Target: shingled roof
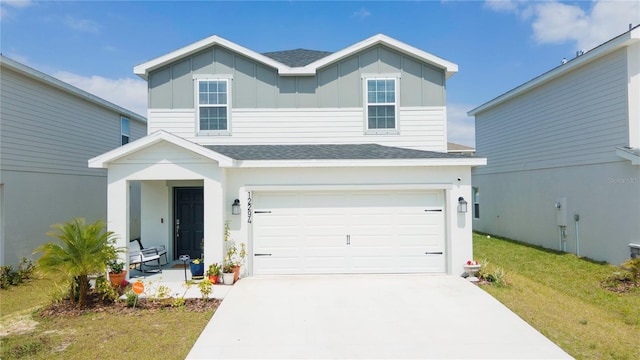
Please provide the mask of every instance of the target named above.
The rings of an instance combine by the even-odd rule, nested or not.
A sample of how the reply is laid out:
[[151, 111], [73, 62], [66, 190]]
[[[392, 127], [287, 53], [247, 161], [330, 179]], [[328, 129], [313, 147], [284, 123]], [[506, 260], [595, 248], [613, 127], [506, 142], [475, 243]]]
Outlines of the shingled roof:
[[322, 145], [210, 145], [204, 147], [236, 160], [367, 160], [390, 159], [451, 159], [466, 158], [462, 155], [391, 147], [374, 144], [326, 144]]
[[290, 67], [302, 67], [307, 65], [315, 61], [325, 57], [333, 53], [332, 52], [320, 51], [303, 49], [299, 48], [299, 49], [263, 53], [262, 55], [266, 56]]

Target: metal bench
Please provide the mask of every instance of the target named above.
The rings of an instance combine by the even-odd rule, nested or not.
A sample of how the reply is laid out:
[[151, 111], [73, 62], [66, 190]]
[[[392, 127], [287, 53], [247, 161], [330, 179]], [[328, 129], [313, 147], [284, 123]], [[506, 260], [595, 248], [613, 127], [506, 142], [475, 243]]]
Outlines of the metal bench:
[[[160, 259], [163, 254], [165, 257], [165, 264], [167, 259], [166, 248], [162, 245], [157, 247], [143, 248], [140, 239], [134, 239], [130, 241], [128, 252], [130, 265], [134, 265], [134, 268], [142, 272], [162, 272]], [[145, 266], [153, 266], [153, 269], [145, 269]], [[148, 263], [156, 263], [152, 265], [148, 265]]]

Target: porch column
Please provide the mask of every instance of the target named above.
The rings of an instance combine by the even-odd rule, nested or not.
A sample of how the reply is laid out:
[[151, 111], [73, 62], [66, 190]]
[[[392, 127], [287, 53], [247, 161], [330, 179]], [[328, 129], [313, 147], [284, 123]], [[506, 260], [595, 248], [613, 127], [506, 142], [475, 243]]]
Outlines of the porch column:
[[223, 188], [223, 183], [218, 179], [212, 179], [205, 176], [204, 183], [204, 232], [205, 236], [204, 245], [204, 249], [205, 267], [215, 262], [222, 263], [223, 259], [224, 246], [223, 239], [225, 213], [224, 209], [225, 203], [225, 198]]
[[[129, 237], [129, 188], [127, 178], [116, 177], [115, 171], [109, 169], [108, 176], [107, 201], [107, 229], [115, 233], [116, 237], [116, 246], [127, 248]], [[120, 258], [128, 263], [128, 257], [125, 253], [121, 253]]]

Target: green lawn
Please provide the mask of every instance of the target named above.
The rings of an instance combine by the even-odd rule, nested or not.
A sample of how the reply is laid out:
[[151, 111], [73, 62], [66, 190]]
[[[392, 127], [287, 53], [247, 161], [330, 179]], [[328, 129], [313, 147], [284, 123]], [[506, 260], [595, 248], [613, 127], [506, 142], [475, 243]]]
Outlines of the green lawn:
[[489, 238], [485, 235], [474, 234], [474, 259], [481, 261], [487, 259], [490, 269], [500, 267], [506, 271], [509, 285], [505, 287], [498, 287], [490, 285], [482, 286], [484, 290], [492, 295], [574, 357], [578, 359], [638, 359], [640, 355], [640, 292], [638, 288], [622, 294], [612, 292], [601, 287], [599, 283], [621, 269], [611, 265], [598, 263], [569, 254], [560, 253], [494, 237]]
[[[0, 359], [147, 359], [151, 358], [172, 359], [184, 359], [213, 314], [213, 311], [199, 312], [184, 311], [172, 308], [162, 311], [141, 310], [128, 314], [116, 314], [104, 312], [96, 312], [75, 316], [65, 316], [43, 319], [36, 314], [36, 310], [50, 303], [49, 296], [54, 287], [51, 281], [39, 279], [5, 290], [0, 290]], [[5, 336], [6, 331], [20, 327], [23, 331]]]

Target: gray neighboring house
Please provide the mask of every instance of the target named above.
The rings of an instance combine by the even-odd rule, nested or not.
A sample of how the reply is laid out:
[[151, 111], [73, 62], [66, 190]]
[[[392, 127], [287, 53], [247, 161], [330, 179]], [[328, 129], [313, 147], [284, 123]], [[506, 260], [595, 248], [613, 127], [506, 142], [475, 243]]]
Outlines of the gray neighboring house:
[[[146, 135], [146, 118], [141, 116], [4, 56], [0, 57], [0, 265], [16, 265], [22, 257], [31, 258], [34, 248], [53, 239], [45, 235], [52, 224], [70, 220], [74, 217], [85, 217], [89, 221], [106, 218], [107, 204], [106, 190], [107, 174], [105, 170], [87, 168], [87, 160], [94, 156]], [[139, 232], [139, 220], [135, 218], [136, 209], [131, 209], [132, 230]], [[132, 183], [132, 194], [136, 194], [136, 184]]]
[[470, 111], [469, 116], [476, 116], [476, 155], [488, 158], [488, 166], [473, 168], [474, 213], [473, 224], [475, 230], [575, 253], [598, 260], [619, 264], [630, 256], [629, 243], [640, 243], [640, 28], [636, 26], [625, 33], [525, 83]]

